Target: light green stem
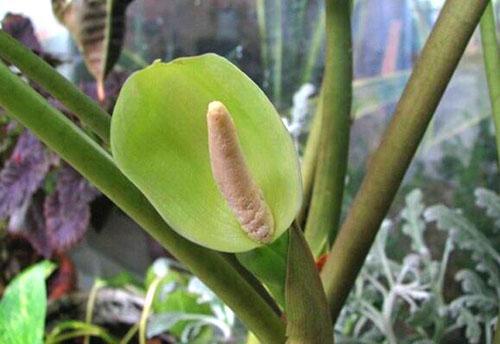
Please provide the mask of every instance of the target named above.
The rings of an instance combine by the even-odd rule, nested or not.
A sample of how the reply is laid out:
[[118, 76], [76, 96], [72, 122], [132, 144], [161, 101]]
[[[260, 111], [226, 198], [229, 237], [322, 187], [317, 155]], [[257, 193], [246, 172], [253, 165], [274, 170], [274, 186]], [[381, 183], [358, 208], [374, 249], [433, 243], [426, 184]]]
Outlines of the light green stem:
[[320, 96], [318, 100], [306, 144], [301, 166], [303, 190], [303, 202], [297, 218], [297, 222], [301, 228], [305, 226], [305, 221], [311, 200], [312, 193], [317, 162], [317, 158], [320, 139], [322, 120], [321, 122], [322, 110], [322, 97]]
[[283, 47], [283, 39], [282, 0], [273, 0], [275, 17], [274, 19], [275, 23], [273, 25], [273, 35], [272, 39], [273, 55], [273, 99], [278, 108], [281, 107], [282, 85]]
[[150, 285], [148, 289], [145, 297], [144, 304], [139, 323], [139, 344], [146, 344], [147, 340], [146, 334], [147, 330], [147, 321], [152, 309], [155, 296], [158, 288], [164, 276], [159, 276], [161, 277], [156, 277]]
[[80, 91], [68, 80], [56, 71], [46, 62], [5, 32], [0, 29], [0, 56], [17, 67], [30, 79], [34, 81], [50, 93], [62, 103], [71, 112], [77, 114], [84, 124], [88, 125], [104, 142], [109, 143], [110, 121], [110, 115], [91, 99]]
[[492, 111], [492, 115], [496, 131], [496, 139], [498, 163], [500, 166], [500, 51], [497, 38], [495, 20], [493, 8], [493, 3], [490, 2], [485, 11], [480, 22], [481, 37], [486, 75], [487, 79]]
[[265, 0], [256, 0], [257, 24], [258, 22], [259, 33], [260, 37], [259, 37], [261, 53], [261, 57], [264, 73], [264, 81], [267, 82], [267, 75], [269, 67], [268, 42], [266, 12], [266, 7]]
[[329, 239], [335, 237], [339, 224], [347, 166], [350, 128], [350, 115], [352, 99], [352, 55], [350, 9], [350, 0], [325, 0], [326, 28], [326, 64], [321, 94], [322, 102], [321, 130], [318, 155], [311, 201], [306, 223], [305, 235], [314, 255], [318, 256], [327, 248]]
[[312, 36], [310, 48], [308, 49], [307, 56], [304, 69], [302, 74], [301, 83], [303, 84], [308, 82], [312, 82], [312, 78], [315, 66], [318, 62], [320, 52], [322, 44], [324, 40], [325, 34], [325, 14], [323, 8], [319, 9], [319, 13]]
[[270, 306], [234, 268], [223, 256], [218, 253], [199, 246], [183, 238], [170, 228], [142, 194], [121, 172], [115, 165], [111, 157], [98, 145], [88, 137], [73, 123], [61, 113], [49, 105], [47, 101], [11, 72], [4, 64], [0, 62], [0, 104], [6, 111], [34, 133], [50, 148], [58, 154], [98, 188], [119, 207], [129, 215], [163, 246], [181, 261], [226, 303], [262, 342], [281, 343], [285, 341], [285, 328], [283, 322]]
[[[85, 323], [86, 323], [90, 326], [92, 325], [92, 321], [97, 294], [100, 288], [104, 286], [104, 282], [98, 279], [94, 283], [88, 295], [88, 298], [86, 306]], [[85, 336], [83, 342], [85, 344], [89, 344], [90, 342], [90, 338], [89, 336]]]
[[366, 176], [335, 242], [322, 272], [322, 278], [330, 305], [333, 320], [336, 320], [362, 266], [379, 228], [388, 210], [432, 116], [479, 20], [488, 3], [488, 0], [447, 0], [415, 66], [412, 75], [396, 108], [393, 118], [369, 164]]

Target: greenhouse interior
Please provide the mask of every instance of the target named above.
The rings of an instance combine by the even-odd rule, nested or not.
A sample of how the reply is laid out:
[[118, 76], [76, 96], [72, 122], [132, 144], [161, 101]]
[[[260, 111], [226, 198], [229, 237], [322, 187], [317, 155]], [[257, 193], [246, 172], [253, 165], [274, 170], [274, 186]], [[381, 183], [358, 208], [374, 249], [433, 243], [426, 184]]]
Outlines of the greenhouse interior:
[[149, 344], [191, 343], [270, 344], [330, 343], [445, 344], [475, 343], [500, 344], [500, 281], [500, 0], [0, 0], [0, 344], [64, 343]]

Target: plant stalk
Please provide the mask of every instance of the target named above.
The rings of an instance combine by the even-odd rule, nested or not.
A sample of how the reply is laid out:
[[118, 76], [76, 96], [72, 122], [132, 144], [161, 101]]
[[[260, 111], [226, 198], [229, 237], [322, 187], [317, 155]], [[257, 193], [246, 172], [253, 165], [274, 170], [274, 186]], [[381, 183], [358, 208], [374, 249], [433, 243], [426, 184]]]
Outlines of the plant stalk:
[[114, 163], [110, 155], [101, 147], [87, 136], [73, 123], [60, 112], [49, 105], [47, 101], [11, 72], [4, 64], [0, 62], [0, 106], [4, 107], [8, 113], [28, 128], [46, 144], [91, 182], [141, 226], [164, 247], [182, 262], [224, 301], [262, 342], [281, 343], [285, 342], [285, 325], [269, 304], [257, 292], [233, 267], [223, 256], [216, 252], [197, 245], [183, 238], [171, 229], [142, 194], [121, 172]]
[[324, 40], [325, 32], [325, 14], [323, 8], [318, 9], [318, 13], [317, 23], [315, 24], [311, 39], [311, 43], [307, 53], [307, 56], [305, 60], [305, 65], [304, 69], [302, 73], [301, 82], [303, 84], [310, 82], [312, 82], [312, 78], [314, 69], [318, 62], [321, 49]]
[[492, 2], [489, 3], [480, 21], [480, 28], [484, 62], [492, 110], [492, 114], [496, 132], [496, 139], [498, 163], [500, 166], [500, 49], [498, 44], [493, 6]]
[[412, 75], [396, 108], [394, 116], [369, 164], [366, 176], [335, 242], [322, 272], [322, 278], [329, 303], [333, 321], [335, 322], [363, 264], [380, 226], [390, 206], [409, 165], [451, 77], [482, 14], [488, 4], [488, 0], [447, 0], [415, 66]]
[[350, 8], [350, 0], [325, 0], [326, 30], [326, 61], [325, 70], [321, 93], [321, 106], [322, 112], [319, 148], [311, 201], [306, 223], [305, 235], [313, 253], [317, 258], [328, 246], [328, 242], [335, 237], [339, 224], [347, 166], [350, 128], [350, 117], [352, 98], [352, 54]]
[[0, 57], [11, 63], [17, 67], [29, 78], [41, 86], [61, 102], [71, 112], [77, 114], [84, 124], [88, 125], [105, 143], [109, 143], [110, 122], [111, 116], [89, 97], [78, 90], [70, 81], [53, 69], [50, 65], [4, 31], [0, 30]]
[[317, 158], [319, 147], [322, 121], [321, 120], [322, 110], [321, 106], [322, 98], [320, 94], [317, 102], [316, 107], [309, 132], [307, 140], [301, 165], [303, 192], [303, 199], [301, 208], [296, 218], [297, 222], [301, 228], [305, 227], [305, 222], [311, 199], [317, 162]]
[[279, 110], [281, 106], [282, 88], [283, 44], [283, 11], [282, 0], [273, 0], [273, 6], [275, 17], [275, 22], [273, 25], [272, 46], [273, 64], [273, 73], [272, 77], [273, 81], [273, 99]]

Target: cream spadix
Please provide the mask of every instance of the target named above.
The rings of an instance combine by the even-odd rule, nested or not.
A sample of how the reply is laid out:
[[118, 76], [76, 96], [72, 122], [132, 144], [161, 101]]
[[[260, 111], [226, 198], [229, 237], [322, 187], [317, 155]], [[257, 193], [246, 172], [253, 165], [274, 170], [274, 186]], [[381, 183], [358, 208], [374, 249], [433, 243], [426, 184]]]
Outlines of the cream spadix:
[[229, 113], [223, 104], [218, 101], [213, 101], [208, 105], [207, 119], [210, 160], [214, 178], [227, 203], [238, 219], [243, 229], [251, 239], [264, 243], [269, 242], [272, 236], [274, 229], [273, 217], [260, 189], [253, 180], [242, 153], [234, 124]]
[[[228, 252], [242, 252], [273, 242], [287, 230], [300, 208], [302, 195], [300, 171], [295, 147], [278, 114], [263, 92], [243, 73], [226, 59], [212, 54], [178, 59], [168, 63], [157, 62], [131, 76], [123, 86], [114, 109], [111, 128], [111, 145], [114, 161], [123, 172], [143, 193], [167, 223], [178, 233], [191, 241], [216, 250]], [[239, 143], [239, 153], [224, 153], [224, 148], [215, 152], [209, 141], [216, 142], [216, 138], [209, 140], [207, 105], [215, 100], [221, 101], [230, 117], [233, 128], [222, 126], [236, 135], [232, 138]], [[215, 102], [211, 110], [219, 108]], [[244, 206], [251, 208], [247, 214]], [[223, 154], [218, 161], [216, 155]]]

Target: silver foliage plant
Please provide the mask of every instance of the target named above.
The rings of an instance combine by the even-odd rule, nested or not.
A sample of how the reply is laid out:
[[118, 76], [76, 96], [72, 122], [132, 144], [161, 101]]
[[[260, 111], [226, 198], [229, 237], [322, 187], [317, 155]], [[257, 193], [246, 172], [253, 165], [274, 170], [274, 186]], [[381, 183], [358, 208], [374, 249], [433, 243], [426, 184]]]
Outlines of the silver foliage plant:
[[[495, 325], [499, 311], [500, 289], [500, 253], [494, 239], [489, 238], [458, 210], [451, 209], [441, 204], [426, 208], [422, 201], [422, 191], [416, 189], [407, 195], [405, 208], [400, 213], [402, 225], [399, 229], [387, 219], [381, 229], [336, 327], [336, 343], [436, 343], [447, 342], [465, 334], [469, 343], [492, 343]], [[500, 232], [500, 195], [480, 187], [475, 193], [477, 206], [484, 209], [486, 216], [490, 217], [493, 228], [491, 232], [497, 239]], [[389, 245], [404, 249], [406, 239], [410, 240], [409, 249], [401, 260], [388, 256]], [[445, 285], [445, 278], [458, 264], [460, 269], [454, 273], [454, 279], [459, 285], [459, 295], [448, 292], [450, 280]], [[442, 245], [429, 245], [429, 238], [439, 237], [435, 227], [446, 234]], [[464, 255], [471, 264], [456, 262], [450, 264], [452, 252]], [[435, 246], [442, 246], [437, 254]]]

